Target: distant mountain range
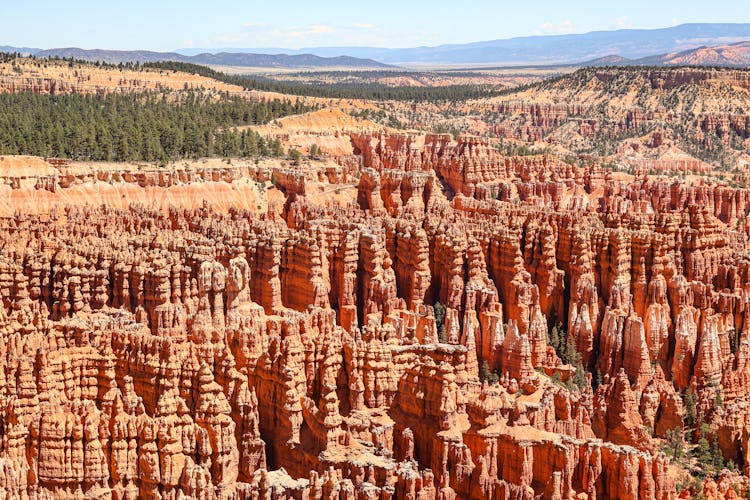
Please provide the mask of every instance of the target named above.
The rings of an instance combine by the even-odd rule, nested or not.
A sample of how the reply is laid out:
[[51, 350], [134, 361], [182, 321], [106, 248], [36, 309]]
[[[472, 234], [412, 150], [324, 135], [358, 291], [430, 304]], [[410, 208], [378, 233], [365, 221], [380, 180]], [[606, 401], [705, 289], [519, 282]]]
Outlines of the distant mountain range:
[[609, 66], [708, 66], [741, 67], [750, 66], [750, 41], [731, 44], [697, 48], [683, 51], [657, 55], [636, 59], [630, 59], [619, 56], [606, 56], [578, 64], [584, 67]]
[[[524, 64], [543, 65], [576, 63], [611, 56], [634, 59], [689, 50], [704, 46], [723, 45], [750, 40], [750, 24], [684, 24], [678, 26], [660, 29], [628, 29], [612, 31], [600, 31], [580, 34], [522, 37], [472, 43], [397, 49], [389, 49], [370, 47], [315, 47], [296, 50], [279, 48], [223, 49], [231, 52], [276, 53], [296, 54], [305, 53], [326, 57], [341, 55], [371, 59], [390, 64], [494, 64], [517, 65]], [[217, 50], [205, 49], [178, 49], [177, 53], [188, 54]]]
[[20, 47], [6, 46], [0, 45], [0, 52], [12, 53], [15, 52], [20, 53], [23, 55], [27, 55], [34, 54], [40, 51], [40, 49], [25, 47]]
[[720, 66], [750, 66], [750, 41], [726, 45], [706, 47], [700, 47], [695, 49], [645, 58], [637, 61], [639, 64], [652, 65], [705, 65], [709, 66], [713, 65]]
[[331, 67], [362, 68], [385, 68], [389, 66], [373, 60], [363, 59], [347, 56], [325, 57], [309, 54], [265, 54], [220, 52], [215, 54], [205, 53], [190, 56], [173, 52], [133, 51], [69, 48], [58, 48], [45, 50], [37, 49], [6, 47], [0, 47], [0, 51], [11, 52], [15, 51], [27, 54], [32, 54], [38, 57], [57, 57], [72, 58], [89, 61], [98, 61], [115, 64], [129, 62], [140, 62], [175, 61], [206, 65], [271, 68], [308, 68]]
[[396, 49], [368, 47], [315, 47], [296, 50], [279, 48], [182, 49], [172, 52], [89, 50], [74, 48], [62, 48], [46, 50], [0, 46], [1, 51], [17, 51], [42, 57], [47, 56], [72, 57], [79, 59], [112, 63], [125, 62], [149, 62], [170, 60], [206, 65], [276, 68], [319, 68], [324, 67], [385, 68], [391, 65], [550, 65], [573, 64], [593, 66], [638, 64], [659, 65], [675, 65], [680, 64], [742, 66], [750, 65], [750, 24], [685, 24], [674, 27], [661, 29], [632, 29], [565, 35], [522, 37], [464, 44]]

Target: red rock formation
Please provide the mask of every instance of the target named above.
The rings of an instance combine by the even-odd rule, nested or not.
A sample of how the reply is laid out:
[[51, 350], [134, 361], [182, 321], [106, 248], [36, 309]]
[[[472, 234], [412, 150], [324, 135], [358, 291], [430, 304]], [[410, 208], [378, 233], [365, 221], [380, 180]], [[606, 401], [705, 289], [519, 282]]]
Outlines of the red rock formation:
[[[234, 208], [230, 210], [66, 207], [40, 215], [19, 213], [0, 222], [0, 333], [5, 348], [0, 357], [1, 486], [11, 495], [127, 498], [234, 497], [464, 498], [672, 498], [674, 487], [671, 465], [656, 450], [668, 431], [687, 422], [681, 393], [689, 388], [697, 394], [695, 420], [708, 423], [725, 457], [748, 463], [747, 401], [750, 376], [747, 234], [720, 219], [747, 215], [744, 191], [639, 178], [623, 183], [593, 167], [564, 167], [552, 158], [508, 159], [478, 139], [353, 137], [368, 169], [360, 176], [357, 204], [326, 206], [312, 203], [310, 189], [297, 190], [293, 174], [283, 180], [287, 204], [282, 218]], [[549, 329], [557, 323], [582, 357], [583, 375], [561, 360], [574, 355], [551, 348]], [[504, 190], [499, 197], [484, 196], [493, 185]]]
[[624, 370], [620, 370], [609, 385], [600, 387], [597, 392], [594, 404], [595, 410], [593, 421], [593, 428], [595, 433], [603, 438], [616, 444], [631, 446], [642, 449], [648, 449], [651, 445], [649, 436], [638, 410], [636, 395], [632, 390], [627, 376]]

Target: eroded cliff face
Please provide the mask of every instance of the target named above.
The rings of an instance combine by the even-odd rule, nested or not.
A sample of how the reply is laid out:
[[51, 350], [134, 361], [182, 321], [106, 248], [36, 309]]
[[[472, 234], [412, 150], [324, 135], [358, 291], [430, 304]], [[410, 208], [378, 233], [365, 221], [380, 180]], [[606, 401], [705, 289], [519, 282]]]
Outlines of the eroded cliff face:
[[708, 163], [717, 164], [719, 155], [727, 155], [726, 165], [740, 165], [747, 153], [750, 134], [750, 72], [738, 69], [668, 67], [656, 68], [632, 67], [612, 67], [608, 68], [587, 68], [492, 98], [475, 100], [465, 104], [474, 115], [483, 119], [487, 129], [475, 129], [475, 133], [531, 142], [543, 142], [553, 148], [563, 147], [578, 154], [614, 155], [616, 162], [632, 162], [648, 169], [667, 171], [704, 173]]
[[[10, 497], [163, 498], [623, 498], [675, 498], [675, 480], [668, 459], [658, 451], [662, 439], [686, 417], [681, 390], [697, 393], [696, 420], [710, 424], [724, 455], [748, 471], [750, 347], [747, 191], [647, 177], [620, 178], [597, 167], [572, 167], [550, 157], [505, 158], [478, 138], [399, 136], [352, 136], [355, 158], [341, 159], [352, 176], [327, 177], [332, 186], [358, 179], [356, 203], [312, 202], [302, 174], [283, 169], [273, 173], [287, 200], [279, 214], [199, 204], [168, 210], [67, 205], [45, 214], [18, 213], [0, 223], [0, 333], [4, 348], [0, 357], [0, 489]], [[582, 358], [578, 366], [565, 364], [551, 346], [551, 327], [559, 323]], [[708, 486], [729, 494], [728, 480]], [[56, 193], [71, 189], [54, 180]]]

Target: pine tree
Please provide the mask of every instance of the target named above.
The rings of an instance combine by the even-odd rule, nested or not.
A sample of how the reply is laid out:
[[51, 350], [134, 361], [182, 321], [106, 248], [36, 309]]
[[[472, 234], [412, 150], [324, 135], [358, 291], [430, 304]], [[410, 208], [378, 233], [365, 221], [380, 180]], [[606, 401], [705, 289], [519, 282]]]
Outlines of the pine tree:
[[684, 419], [685, 425], [689, 428], [694, 427], [696, 423], [696, 407], [697, 397], [690, 386], [682, 395], [684, 410], [685, 410]]
[[575, 373], [573, 379], [573, 383], [578, 389], [582, 389], [589, 385], [588, 381], [585, 374], [585, 370], [579, 356], [579, 360], [575, 366]]
[[708, 439], [704, 436], [699, 439], [697, 448], [696, 453], [696, 457], [700, 465], [706, 469], [713, 466], [713, 461], [714, 461], [710, 443]]
[[730, 343], [730, 350], [732, 354], [736, 354], [739, 349], [739, 342], [740, 336], [736, 329], [732, 328], [728, 332]]
[[288, 155], [292, 161], [293, 166], [299, 166], [301, 163], [301, 155], [299, 151], [295, 148], [290, 148], [288, 154]]
[[247, 136], [246, 141], [245, 156], [254, 157], [259, 156], [258, 137], [255, 132], [250, 132]]
[[481, 382], [487, 382], [491, 385], [498, 383], [500, 377], [496, 373], [492, 371], [488, 362], [484, 360], [480, 368], [479, 377]]
[[560, 344], [560, 332], [558, 327], [559, 323], [553, 326], [550, 332], [549, 340], [549, 344], [553, 347], [556, 352], [559, 352]]
[[593, 384], [592, 388], [595, 390], [603, 384], [603, 378], [600, 370], [596, 369], [595, 375], [593, 380]]
[[446, 308], [438, 300], [433, 306], [433, 311], [439, 342], [446, 342], [445, 331], [445, 327], [444, 323]]
[[685, 448], [684, 431], [681, 427], [676, 427], [667, 431], [664, 442], [661, 449], [669, 456], [676, 460], [680, 460], [685, 455]]
[[718, 444], [718, 436], [715, 436], [712, 443], [711, 449], [712, 461], [712, 465], [715, 473], [717, 474], [725, 467], [725, 463], [724, 459], [723, 454]]

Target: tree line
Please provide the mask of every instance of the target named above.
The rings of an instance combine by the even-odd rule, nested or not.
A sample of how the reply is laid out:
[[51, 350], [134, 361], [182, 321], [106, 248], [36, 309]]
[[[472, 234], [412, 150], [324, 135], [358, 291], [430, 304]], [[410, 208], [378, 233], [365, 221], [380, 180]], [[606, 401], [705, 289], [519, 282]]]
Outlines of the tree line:
[[38, 57], [34, 54], [26, 54], [18, 52], [6, 52], [0, 51], [0, 63], [14, 62], [19, 59], [33, 61], [38, 64], [42, 64], [47, 61], [51, 62], [68, 63], [68, 67], [73, 67], [77, 65], [93, 66], [108, 69], [125, 69], [138, 71], [142, 69], [140, 61], [133, 61], [114, 63], [109, 63], [105, 61], [94, 61], [72, 57], [65, 57], [54, 55], [43, 57]]
[[249, 125], [264, 124], [275, 118], [306, 112], [313, 109], [298, 102], [277, 99], [254, 102], [224, 94], [219, 97], [191, 92], [158, 92], [146, 94], [42, 95], [27, 92], [0, 94], [0, 154], [20, 154], [97, 161], [166, 161], [189, 158], [210, 157], [244, 157], [277, 156], [284, 154], [279, 141], [274, 139], [267, 140], [251, 130], [236, 128]]
[[[38, 58], [32, 55], [28, 59], [40, 61], [67, 62], [70, 68], [77, 64], [113, 69], [145, 70], [154, 69], [165, 71], [185, 72], [195, 74], [238, 86], [246, 90], [253, 90], [273, 92], [294, 96], [388, 101], [389, 100], [413, 102], [457, 102], [503, 95], [519, 88], [471, 84], [464, 85], [395, 87], [377, 83], [340, 83], [326, 84], [322, 83], [308, 84], [285, 82], [257, 75], [230, 75], [213, 69], [209, 67], [191, 63], [174, 61], [110, 63], [99, 61], [94, 62], [68, 57], [53, 56], [45, 58]], [[16, 53], [0, 53], [0, 62], [13, 61], [21, 56]]]
[[242, 87], [246, 90], [254, 90], [274, 92], [290, 95], [332, 98], [374, 100], [387, 100], [429, 102], [453, 102], [490, 97], [498, 93], [497, 87], [492, 85], [461, 85], [412, 87], [393, 87], [382, 84], [368, 83], [303, 84], [284, 82], [261, 76], [229, 75], [204, 66], [189, 63], [173, 61], [143, 63], [142, 67], [162, 70], [192, 73]]

